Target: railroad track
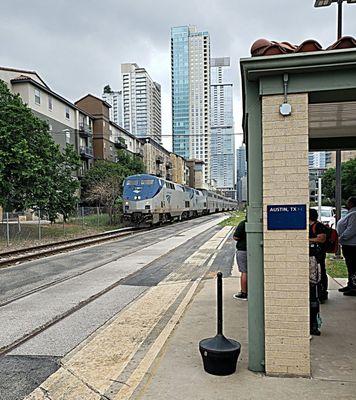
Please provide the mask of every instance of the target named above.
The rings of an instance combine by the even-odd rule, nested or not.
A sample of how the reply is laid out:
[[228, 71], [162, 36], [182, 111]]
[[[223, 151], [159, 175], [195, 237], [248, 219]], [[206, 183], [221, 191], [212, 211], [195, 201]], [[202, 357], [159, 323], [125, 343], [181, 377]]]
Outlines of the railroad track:
[[51, 243], [20, 249], [0, 253], [0, 268], [11, 265], [16, 264], [20, 262], [29, 261], [33, 259], [40, 258], [75, 249], [122, 237], [128, 236], [139, 231], [143, 231], [143, 229], [129, 227], [101, 233], [83, 237], [70, 239], [68, 240]]
[[[29, 332], [18, 338], [12, 342], [0, 348], [0, 359], [4, 356], [35, 337], [83, 308], [119, 286], [124, 281], [148, 268], [152, 262], [157, 260], [153, 260], [138, 271], [133, 272], [124, 277], [119, 279], [103, 289], [87, 298], [79, 302], [79, 303], [33, 329]], [[61, 278], [37, 287], [31, 290], [22, 293], [18, 295], [0, 302], [0, 308], [8, 305], [26, 297], [62, 283], [73, 279], [79, 276], [100, 268], [113, 261], [112, 259], [105, 262], [86, 269], [70, 276]], [[127, 228], [125, 229], [120, 229], [114, 232], [107, 232], [110, 234], [109, 239], [130, 235], [133, 232], [141, 232], [149, 229], [143, 229]], [[26, 250], [33, 251], [38, 248], [53, 252], [57, 250], [52, 249], [46, 249], [49, 245], [42, 245]], [[25, 250], [17, 250], [12, 252], [2, 253], [7, 255], [18, 254]], [[83, 244], [72, 243], [71, 250], [74, 246], [82, 248]], [[166, 237], [173, 237], [177, 235], [177, 232], [173, 232]], [[35, 253], [32, 258], [40, 257], [39, 253]], [[66, 244], [69, 242], [65, 241], [63, 242], [58, 242], [55, 244]], [[125, 253], [121, 256], [118, 256], [115, 260], [125, 257]], [[58, 252], [63, 251], [63, 247], [59, 247]], [[89, 237], [95, 239], [97, 235], [93, 235]], [[87, 239], [88, 237], [83, 238], [78, 238], [77, 240]], [[101, 234], [103, 241], [105, 235]], [[182, 228], [186, 224], [182, 223]], [[71, 242], [75, 242], [74, 238]], [[135, 251], [140, 251], [140, 248]], [[93, 243], [92, 240], [89, 244]], [[65, 246], [67, 249], [69, 246]]]

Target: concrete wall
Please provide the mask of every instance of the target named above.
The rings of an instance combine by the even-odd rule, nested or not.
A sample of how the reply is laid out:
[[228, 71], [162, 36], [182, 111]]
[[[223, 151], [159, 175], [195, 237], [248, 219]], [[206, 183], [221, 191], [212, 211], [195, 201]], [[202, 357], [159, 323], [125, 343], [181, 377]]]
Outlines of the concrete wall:
[[309, 275], [308, 252], [308, 230], [296, 231], [267, 231], [267, 205], [300, 204], [308, 204], [309, 198], [308, 163], [308, 94], [288, 95], [288, 101], [292, 106], [292, 115], [287, 117], [280, 116], [279, 107], [283, 100], [283, 96], [267, 96], [262, 99], [263, 159], [264, 255], [265, 320], [265, 361], [266, 373], [270, 375], [310, 376], [309, 306]]

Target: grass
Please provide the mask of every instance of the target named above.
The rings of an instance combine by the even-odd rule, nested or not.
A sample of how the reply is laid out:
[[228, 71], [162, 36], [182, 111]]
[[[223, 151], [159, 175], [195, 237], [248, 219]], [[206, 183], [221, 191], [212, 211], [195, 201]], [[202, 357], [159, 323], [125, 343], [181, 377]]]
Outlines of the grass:
[[110, 226], [108, 214], [102, 214], [98, 215], [88, 215], [83, 217], [70, 218], [68, 222], [63, 225], [63, 223], [45, 224], [41, 225], [41, 240], [38, 239], [38, 223], [30, 224], [21, 223], [21, 231], [19, 232], [17, 224], [10, 224], [10, 246], [7, 246], [6, 239], [6, 230], [4, 225], [1, 226], [0, 231], [0, 252], [12, 249], [22, 248], [64, 240], [77, 237], [85, 236], [101, 232], [120, 228], [120, 224], [116, 222]]
[[237, 226], [245, 217], [245, 212], [239, 211], [230, 212], [231, 216], [219, 223], [219, 225], [224, 227], [227, 226]]
[[340, 259], [335, 260], [328, 256], [326, 260], [326, 268], [328, 275], [329, 275], [334, 278], [347, 278], [348, 276], [347, 268], [344, 260]]

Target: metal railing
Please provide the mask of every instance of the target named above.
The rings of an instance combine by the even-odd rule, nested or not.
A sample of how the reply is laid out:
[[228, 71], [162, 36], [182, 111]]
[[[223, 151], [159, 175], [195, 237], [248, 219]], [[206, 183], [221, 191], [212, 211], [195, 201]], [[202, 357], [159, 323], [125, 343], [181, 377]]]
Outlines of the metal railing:
[[92, 135], [92, 127], [89, 125], [83, 122], [80, 122], [79, 125], [79, 134], [83, 137], [88, 137]]
[[80, 149], [80, 155], [86, 158], [93, 158], [93, 148], [86, 146], [81, 146]]

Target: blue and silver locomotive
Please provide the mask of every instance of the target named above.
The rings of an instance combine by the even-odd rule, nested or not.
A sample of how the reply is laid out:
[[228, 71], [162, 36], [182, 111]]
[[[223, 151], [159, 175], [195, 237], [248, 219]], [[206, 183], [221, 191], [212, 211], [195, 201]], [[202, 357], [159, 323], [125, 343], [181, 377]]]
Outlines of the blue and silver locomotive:
[[123, 213], [125, 222], [131, 224], [138, 226], [147, 226], [161, 223], [169, 221], [186, 219], [214, 212], [233, 210], [237, 208], [237, 202], [210, 191], [204, 190], [199, 190], [178, 184], [152, 175], [144, 174], [140, 174], [131, 176], [125, 179], [123, 186]]

